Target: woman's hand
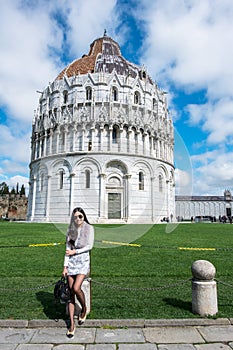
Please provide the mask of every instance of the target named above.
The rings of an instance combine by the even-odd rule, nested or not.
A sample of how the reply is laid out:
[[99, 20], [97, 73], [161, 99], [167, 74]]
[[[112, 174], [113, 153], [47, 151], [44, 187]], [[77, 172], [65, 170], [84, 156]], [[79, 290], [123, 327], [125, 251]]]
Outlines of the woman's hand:
[[66, 277], [68, 273], [68, 270], [66, 266], [64, 266], [62, 274], [63, 277]]
[[74, 249], [75, 250], [71, 250], [67, 249], [66, 251], [66, 255], [69, 256], [75, 255], [76, 254], [76, 250]]

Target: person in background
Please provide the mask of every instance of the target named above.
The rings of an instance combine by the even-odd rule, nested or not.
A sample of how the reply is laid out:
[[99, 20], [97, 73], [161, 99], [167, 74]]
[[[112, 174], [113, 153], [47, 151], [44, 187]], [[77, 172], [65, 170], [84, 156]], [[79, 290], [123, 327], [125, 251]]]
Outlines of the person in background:
[[70, 321], [70, 327], [67, 332], [67, 337], [72, 338], [75, 332], [74, 314], [75, 310], [75, 294], [80, 304], [82, 309], [78, 319], [79, 326], [85, 322], [87, 309], [86, 308], [86, 302], [84, 293], [81, 288], [84, 280], [90, 271], [90, 250], [92, 249], [94, 242], [94, 227], [89, 222], [83, 209], [77, 206], [72, 213], [70, 223], [67, 231], [66, 242], [66, 251], [64, 261], [64, 267], [62, 275], [64, 276], [68, 276], [68, 282], [71, 293], [71, 297], [68, 306]]

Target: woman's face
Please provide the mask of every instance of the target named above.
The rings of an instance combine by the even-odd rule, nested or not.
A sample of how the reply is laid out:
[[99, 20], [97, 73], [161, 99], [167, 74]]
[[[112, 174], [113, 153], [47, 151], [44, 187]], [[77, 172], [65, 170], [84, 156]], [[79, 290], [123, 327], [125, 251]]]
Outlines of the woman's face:
[[79, 226], [80, 225], [82, 224], [84, 220], [84, 215], [80, 212], [78, 211], [74, 213], [74, 218], [75, 224]]

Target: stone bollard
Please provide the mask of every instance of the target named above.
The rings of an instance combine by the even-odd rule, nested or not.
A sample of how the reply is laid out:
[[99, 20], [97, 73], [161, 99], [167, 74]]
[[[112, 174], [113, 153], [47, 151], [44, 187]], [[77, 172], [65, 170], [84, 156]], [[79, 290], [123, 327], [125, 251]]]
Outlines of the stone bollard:
[[216, 270], [213, 264], [208, 261], [204, 260], [198, 260], [193, 263], [191, 268], [193, 277], [192, 282], [192, 312], [201, 316], [214, 316], [218, 311], [217, 296], [217, 292], [216, 281], [214, 281], [215, 273], [216, 275]]

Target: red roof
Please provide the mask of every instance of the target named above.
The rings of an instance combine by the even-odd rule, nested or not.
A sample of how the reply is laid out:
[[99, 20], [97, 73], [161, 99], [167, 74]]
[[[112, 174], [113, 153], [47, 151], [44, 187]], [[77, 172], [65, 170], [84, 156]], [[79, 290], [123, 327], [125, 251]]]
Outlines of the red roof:
[[121, 75], [129, 75], [135, 77], [141, 71], [140, 67], [139, 67], [128, 61], [122, 56], [118, 43], [108, 36], [104, 35], [103, 37], [95, 40], [90, 46], [89, 53], [81, 58], [75, 60], [64, 69], [58, 76], [55, 80], [60, 80], [65, 76], [70, 77], [81, 74], [86, 74], [89, 72], [102, 72], [111, 73], [115, 69], [116, 72]]

